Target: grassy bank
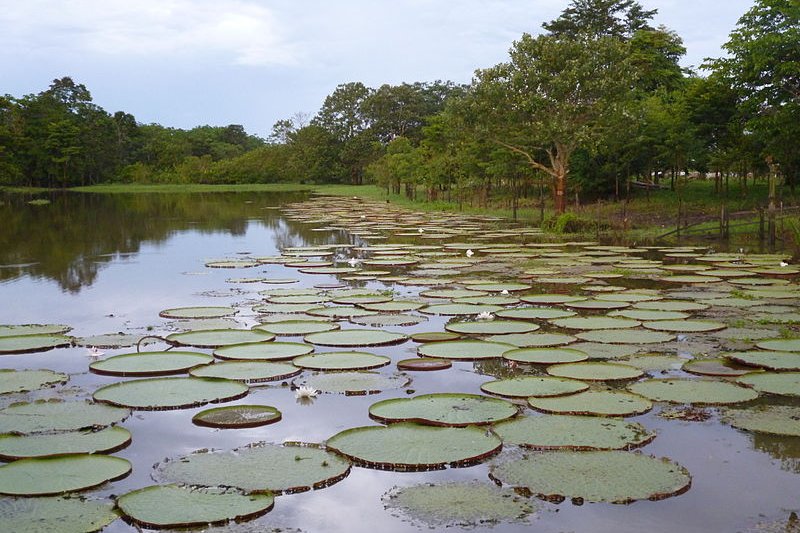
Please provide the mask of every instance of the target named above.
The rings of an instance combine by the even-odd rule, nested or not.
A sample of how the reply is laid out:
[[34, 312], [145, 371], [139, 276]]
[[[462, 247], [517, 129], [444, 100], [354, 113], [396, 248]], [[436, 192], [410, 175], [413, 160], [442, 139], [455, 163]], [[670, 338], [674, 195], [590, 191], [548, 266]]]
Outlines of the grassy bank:
[[240, 184], [222, 185], [200, 184], [106, 184], [71, 188], [70, 191], [92, 193], [117, 194], [140, 193], [183, 193], [206, 192], [285, 192], [310, 191], [314, 187], [307, 185], [288, 183], [271, 183], [269, 184]]

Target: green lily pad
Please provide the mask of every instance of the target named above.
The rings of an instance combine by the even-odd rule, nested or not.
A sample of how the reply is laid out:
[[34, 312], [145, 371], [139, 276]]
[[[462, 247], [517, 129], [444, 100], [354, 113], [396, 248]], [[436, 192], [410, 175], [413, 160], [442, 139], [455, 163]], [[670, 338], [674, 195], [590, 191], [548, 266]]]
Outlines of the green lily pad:
[[114, 349], [126, 347], [131, 347], [141, 342], [143, 345], [150, 344], [156, 341], [145, 339], [143, 340], [144, 335], [139, 335], [120, 333], [109, 333], [78, 338], [75, 341], [78, 346], [92, 347], [104, 349]]
[[448, 466], [464, 466], [477, 463], [499, 451], [502, 446], [500, 439], [482, 428], [471, 426], [461, 428], [428, 426], [411, 423], [397, 423], [387, 427], [379, 426], [360, 427], [344, 430], [327, 440], [327, 447], [344, 455], [360, 465], [378, 469], [402, 471], [416, 471], [438, 469]]
[[444, 359], [424, 357], [416, 357], [414, 358], [404, 359], [397, 362], [398, 369], [412, 371], [432, 371], [448, 369], [452, 367], [452, 361]]
[[[725, 353], [725, 356], [734, 361], [742, 364], [776, 371], [800, 371], [800, 353], [794, 352], [768, 351], [748, 351], [742, 352]], [[754, 371], [751, 367], [749, 371]]]
[[409, 336], [414, 342], [423, 343], [436, 342], [451, 341], [456, 340], [461, 338], [461, 335], [451, 332], [444, 331], [440, 332], [423, 332], [413, 333]]
[[486, 337], [486, 341], [505, 343], [510, 344], [516, 347], [539, 347], [560, 346], [569, 344], [575, 341], [577, 338], [570, 335], [555, 333], [524, 333], [522, 334], [511, 334], [493, 335]]
[[274, 340], [274, 335], [263, 331], [232, 329], [218, 329], [216, 330], [198, 330], [172, 334], [166, 337], [167, 341], [176, 345], [185, 346], [191, 346], [201, 348], [216, 348], [238, 344], [257, 342], [268, 342]]
[[557, 414], [603, 416], [632, 416], [645, 413], [652, 409], [652, 402], [639, 395], [613, 391], [586, 391], [571, 395], [548, 398], [528, 398], [528, 404], [533, 408], [543, 412]]
[[197, 425], [207, 427], [232, 429], [257, 427], [278, 422], [282, 417], [282, 413], [274, 407], [265, 405], [234, 405], [207, 409], [199, 412], [192, 417], [192, 422]]
[[661, 311], [688, 312], [699, 311], [707, 309], [708, 305], [695, 302], [678, 300], [662, 300], [658, 301], [647, 301], [634, 304], [633, 307], [637, 309]]
[[406, 341], [408, 337], [402, 334], [379, 330], [363, 329], [349, 329], [343, 330], [315, 333], [305, 336], [304, 340], [311, 344], [338, 347], [379, 346], [385, 345], [398, 344]]
[[324, 317], [332, 319], [350, 319], [362, 316], [371, 316], [376, 313], [359, 307], [349, 306], [332, 306], [330, 307], [320, 307], [309, 309], [307, 313], [313, 316]]
[[655, 321], [645, 322], [642, 325], [646, 328], [654, 331], [675, 332], [703, 332], [718, 331], [726, 328], [728, 326], [723, 323], [704, 320], [659, 320]]
[[744, 409], [727, 409], [722, 414], [722, 420], [739, 429], [761, 433], [786, 436], [800, 437], [800, 408], [794, 406], [765, 405]]
[[718, 405], [745, 402], [755, 399], [758, 395], [755, 391], [727, 382], [702, 380], [698, 379], [652, 379], [630, 385], [627, 389], [655, 401], [661, 401], [673, 403], [679, 403], [709, 405]]
[[6, 531], [21, 533], [49, 533], [55, 531], [86, 533], [98, 531], [119, 518], [112, 504], [104, 501], [90, 500], [84, 498], [64, 497], [41, 497], [37, 498], [20, 498], [14, 499], [8, 498], [0, 501], [0, 522]]
[[550, 320], [550, 323], [556, 326], [569, 329], [585, 330], [606, 329], [625, 329], [639, 326], [641, 323], [636, 320], [598, 316], [599, 317], [573, 317]]
[[488, 382], [481, 385], [481, 390], [487, 393], [511, 398], [544, 397], [562, 396], [584, 391], [588, 389], [589, 385], [577, 380], [547, 376], [533, 376], [528, 375]]
[[267, 361], [229, 361], [204, 365], [195, 367], [189, 372], [191, 376], [205, 378], [220, 378], [251, 383], [255, 383], [288, 379], [299, 374], [302, 370], [291, 364]]
[[131, 435], [129, 431], [121, 427], [111, 427], [96, 431], [75, 431], [52, 434], [22, 435], [0, 434], [0, 459], [8, 461], [24, 458], [41, 457], [79, 453], [110, 453], [126, 447], [131, 442]]
[[316, 370], [361, 370], [377, 368], [388, 365], [391, 361], [389, 357], [377, 355], [365, 352], [349, 351], [342, 351], [340, 352], [327, 352], [304, 355], [296, 358], [291, 362], [297, 367]]
[[768, 329], [744, 328], [736, 328], [730, 327], [715, 334], [716, 337], [731, 340], [758, 340], [771, 338], [775, 337], [778, 333], [777, 331]]
[[465, 304], [452, 303], [448, 304], [434, 304], [419, 309], [420, 313], [450, 316], [469, 316], [478, 315], [482, 313], [494, 313], [502, 309], [502, 306], [481, 304]]
[[514, 405], [504, 400], [479, 395], [452, 393], [436, 393], [407, 398], [388, 399], [372, 404], [369, 409], [370, 417], [383, 423], [404, 422], [415, 422], [427, 425], [461, 427], [469, 425], [484, 425], [513, 417], [519, 412]]
[[657, 331], [629, 329], [631, 330], [596, 330], [579, 333], [576, 336], [584, 341], [617, 344], [651, 344], [668, 342], [676, 338], [673, 334]]
[[162, 410], [195, 407], [207, 404], [234, 400], [245, 396], [250, 389], [246, 385], [236, 381], [221, 379], [189, 377], [185, 378], [151, 378], [115, 383], [99, 388], [94, 392], [93, 397], [97, 401], [113, 405], [143, 410]]
[[547, 452], [529, 456], [496, 466], [489, 475], [505, 484], [526, 489], [542, 498], [559, 500], [565, 498], [571, 498], [578, 501], [624, 503], [645, 499], [658, 500], [686, 492], [691, 484], [691, 477], [686, 469], [666, 459], [660, 459], [641, 454], [621, 451], [590, 451], [586, 452]]
[[684, 371], [700, 375], [714, 376], [733, 377], [740, 376], [757, 370], [752, 367], [749, 367], [735, 363], [728, 359], [718, 358], [709, 358], [707, 359], [696, 359], [689, 361], [681, 366]]
[[284, 304], [320, 304], [328, 301], [331, 299], [326, 296], [318, 294], [308, 294], [304, 295], [273, 295], [268, 297], [269, 303]]
[[558, 309], [539, 307], [528, 307], [526, 308], [504, 309], [497, 312], [496, 316], [503, 318], [522, 320], [555, 319], [576, 316], [575, 312]]
[[286, 342], [272, 342], [262, 343], [258, 342], [256, 343], [247, 343], [231, 345], [214, 350], [214, 356], [227, 360], [286, 360], [290, 359], [313, 352], [314, 347], [310, 345], [302, 343]]
[[309, 376], [304, 380], [296, 385], [305, 386], [317, 391], [329, 393], [338, 393], [350, 395], [356, 395], [375, 394], [383, 391], [401, 388], [407, 385], [410, 381], [408, 377], [403, 375], [394, 375], [388, 376], [375, 372], [355, 371], [357, 372], [332, 372], [316, 373]]
[[402, 300], [395, 300], [378, 303], [359, 303], [358, 306], [366, 310], [381, 313], [400, 313], [414, 311], [426, 306], [422, 302]]
[[682, 320], [687, 318], [691, 315], [685, 312], [671, 311], [647, 310], [643, 309], [627, 309], [623, 310], [610, 312], [608, 316], [620, 317], [643, 321], [676, 320]]
[[789, 339], [779, 339], [765, 340], [757, 343], [756, 346], [761, 349], [768, 350], [791, 352], [800, 352], [800, 338], [793, 338]]
[[101, 375], [120, 376], [160, 376], [185, 373], [194, 366], [210, 363], [214, 357], [202, 353], [175, 351], [163, 351], [161, 352], [146, 352], [117, 355], [103, 360], [92, 362], [89, 366], [90, 371]]
[[570, 309], [575, 309], [595, 311], [606, 311], [628, 308], [631, 304], [627, 302], [619, 302], [596, 299], [581, 300], [583, 301], [570, 302], [563, 304]]
[[601, 362], [577, 362], [552, 365], [546, 368], [547, 373], [553, 376], [580, 380], [595, 381], [626, 380], [640, 378], [644, 374], [640, 369], [624, 364]]
[[209, 307], [189, 307], [165, 309], [159, 312], [159, 316], [163, 318], [186, 319], [215, 318], [219, 318], [233, 315], [238, 311], [232, 307], [216, 306]]
[[503, 343], [482, 341], [471, 341], [454, 341], [438, 342], [423, 344], [418, 347], [417, 352], [419, 356], [453, 360], [477, 360], [495, 358], [499, 358], [506, 352], [515, 348], [515, 346]]
[[249, 492], [293, 493], [332, 485], [347, 476], [350, 471], [350, 462], [332, 453], [313, 446], [265, 444], [261, 443], [230, 451], [199, 451], [177, 459], [164, 461], [157, 466], [155, 476], [159, 481], [209, 487], [221, 486], [237, 488]]
[[766, 372], [761, 373], [752, 373], [738, 378], [737, 382], [746, 386], [751, 387], [757, 391], [775, 395], [795, 397], [800, 396], [800, 372], [784, 372], [780, 373]]
[[83, 454], [73, 454], [63, 456], [39, 458], [20, 459], [0, 467], [0, 494], [27, 496], [44, 496], [84, 490], [127, 476], [131, 470], [131, 463], [124, 459], [111, 456]]
[[24, 370], [0, 369], [0, 394], [23, 392], [35, 390], [54, 385], [66, 383], [69, 379], [68, 375], [48, 370]]
[[623, 361], [624, 363], [646, 371], [659, 371], [678, 370], [688, 361], [684, 358], [672, 355], [650, 354], [644, 354], [640, 355], [634, 355]]
[[15, 336], [34, 335], [65, 334], [71, 330], [72, 326], [57, 324], [5, 324], [0, 326], [0, 337]]
[[501, 291], [515, 292], [530, 289], [532, 286], [521, 283], [513, 283], [509, 282], [507, 283], [487, 283], [471, 284], [470, 289], [479, 291], [490, 292], [503, 292]]
[[526, 333], [538, 330], [540, 326], [536, 324], [521, 321], [507, 320], [480, 320], [469, 322], [451, 322], [445, 325], [446, 330], [461, 334], [474, 334], [478, 335], [487, 334], [499, 334]]
[[512, 361], [529, 364], [548, 364], [578, 362], [586, 360], [588, 357], [584, 352], [577, 350], [565, 348], [521, 348], [508, 351], [503, 354], [503, 358]]
[[487, 296], [474, 296], [454, 299], [452, 303], [480, 304], [505, 306], [517, 304], [520, 300], [517, 298], [512, 296], [498, 295], [489, 295]]
[[274, 504], [274, 497], [270, 494], [244, 494], [231, 489], [198, 487], [186, 487], [175, 485], [155, 485], [132, 491], [121, 496], [117, 500], [118, 507], [131, 521], [142, 526], [155, 528], [203, 526], [225, 523], [234, 520], [242, 520], [259, 516], [271, 510]]
[[350, 322], [356, 324], [377, 327], [404, 326], [412, 326], [427, 321], [426, 317], [415, 315], [410, 315], [398, 313], [392, 314], [376, 314], [350, 318]]
[[484, 296], [488, 295], [488, 292], [468, 289], [432, 289], [420, 293], [420, 296], [428, 298], [438, 298], [451, 299], [476, 296]]
[[320, 308], [318, 303], [270, 303], [253, 307], [253, 311], [257, 313], [268, 314], [296, 314], [305, 313], [315, 309], [326, 309], [324, 308]]
[[313, 333], [336, 330], [341, 327], [333, 322], [318, 321], [298, 320], [288, 320], [290, 321], [273, 322], [256, 326], [252, 329], [263, 331], [279, 336], [301, 336]]
[[608, 344], [593, 342], [579, 342], [571, 345], [571, 349], [575, 349], [586, 353], [590, 359], [598, 359], [603, 360], [623, 358], [634, 354], [639, 351], [640, 347], [634, 345], [614, 344]]
[[562, 294], [535, 294], [533, 295], [525, 295], [520, 297], [521, 301], [532, 304], [562, 304], [576, 302], [588, 299], [582, 296], [574, 296]]
[[17, 403], [0, 410], [0, 433], [6, 433], [27, 434], [40, 432], [76, 430], [106, 427], [121, 421], [128, 417], [130, 413], [129, 409], [82, 401], [41, 400], [29, 403]]
[[0, 355], [5, 354], [16, 354], [40, 352], [50, 350], [55, 348], [71, 346], [73, 338], [58, 334], [37, 334], [35, 335], [18, 335], [0, 336]]
[[656, 435], [639, 424], [611, 418], [567, 415], [544, 415], [520, 417], [494, 425], [494, 430], [505, 443], [540, 449], [605, 450], [615, 450], [630, 449], [643, 446], [652, 441]]

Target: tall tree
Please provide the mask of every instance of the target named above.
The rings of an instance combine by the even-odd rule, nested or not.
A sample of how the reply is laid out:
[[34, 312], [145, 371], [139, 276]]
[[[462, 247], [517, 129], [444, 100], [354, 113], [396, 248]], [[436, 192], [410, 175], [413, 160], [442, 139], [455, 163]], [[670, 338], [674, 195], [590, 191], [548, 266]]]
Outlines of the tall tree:
[[606, 37], [612, 37], [620, 39], [630, 39], [637, 32], [641, 30], [653, 30], [649, 23], [658, 10], [645, 10], [641, 4], [634, 0], [573, 0], [557, 19], [543, 24], [543, 28], [555, 36], [573, 38], [580, 36], [588, 36], [593, 38]]

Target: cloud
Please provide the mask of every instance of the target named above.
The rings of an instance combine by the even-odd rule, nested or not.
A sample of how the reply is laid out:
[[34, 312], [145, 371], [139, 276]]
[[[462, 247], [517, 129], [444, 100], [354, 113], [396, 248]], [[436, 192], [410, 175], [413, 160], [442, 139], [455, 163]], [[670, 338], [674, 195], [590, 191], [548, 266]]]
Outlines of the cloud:
[[54, 51], [113, 57], [143, 57], [167, 60], [198, 57], [240, 65], [293, 65], [299, 60], [297, 50], [288, 42], [281, 25], [271, 10], [251, 0], [81, 0], [56, 3], [44, 0], [26, 0], [0, 12], [0, 44], [7, 49], [45, 53]]

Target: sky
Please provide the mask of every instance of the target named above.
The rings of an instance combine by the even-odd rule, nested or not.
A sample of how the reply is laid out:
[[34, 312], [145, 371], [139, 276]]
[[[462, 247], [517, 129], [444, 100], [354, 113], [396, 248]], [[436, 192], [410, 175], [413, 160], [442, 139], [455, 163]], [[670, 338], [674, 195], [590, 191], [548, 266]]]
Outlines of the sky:
[[[468, 84], [475, 69], [490, 67], [506, 60], [509, 46], [524, 33], [540, 34], [542, 23], [553, 19], [570, 3], [566, 0], [25, 0], [0, 0], [0, 94], [19, 96], [44, 91], [53, 79], [68, 76], [89, 88], [95, 103], [112, 113], [119, 110], [133, 114], [139, 122], [182, 128], [204, 125], [242, 124], [249, 133], [267, 137], [275, 121], [300, 113], [315, 114], [336, 85], [359, 80], [369, 87], [406, 82], [444, 80]], [[721, 57], [721, 48], [739, 17], [751, 7], [754, 0], [639, 0], [646, 8], [659, 10], [653, 21], [679, 33], [688, 51], [683, 66], [699, 66], [705, 57]]]

